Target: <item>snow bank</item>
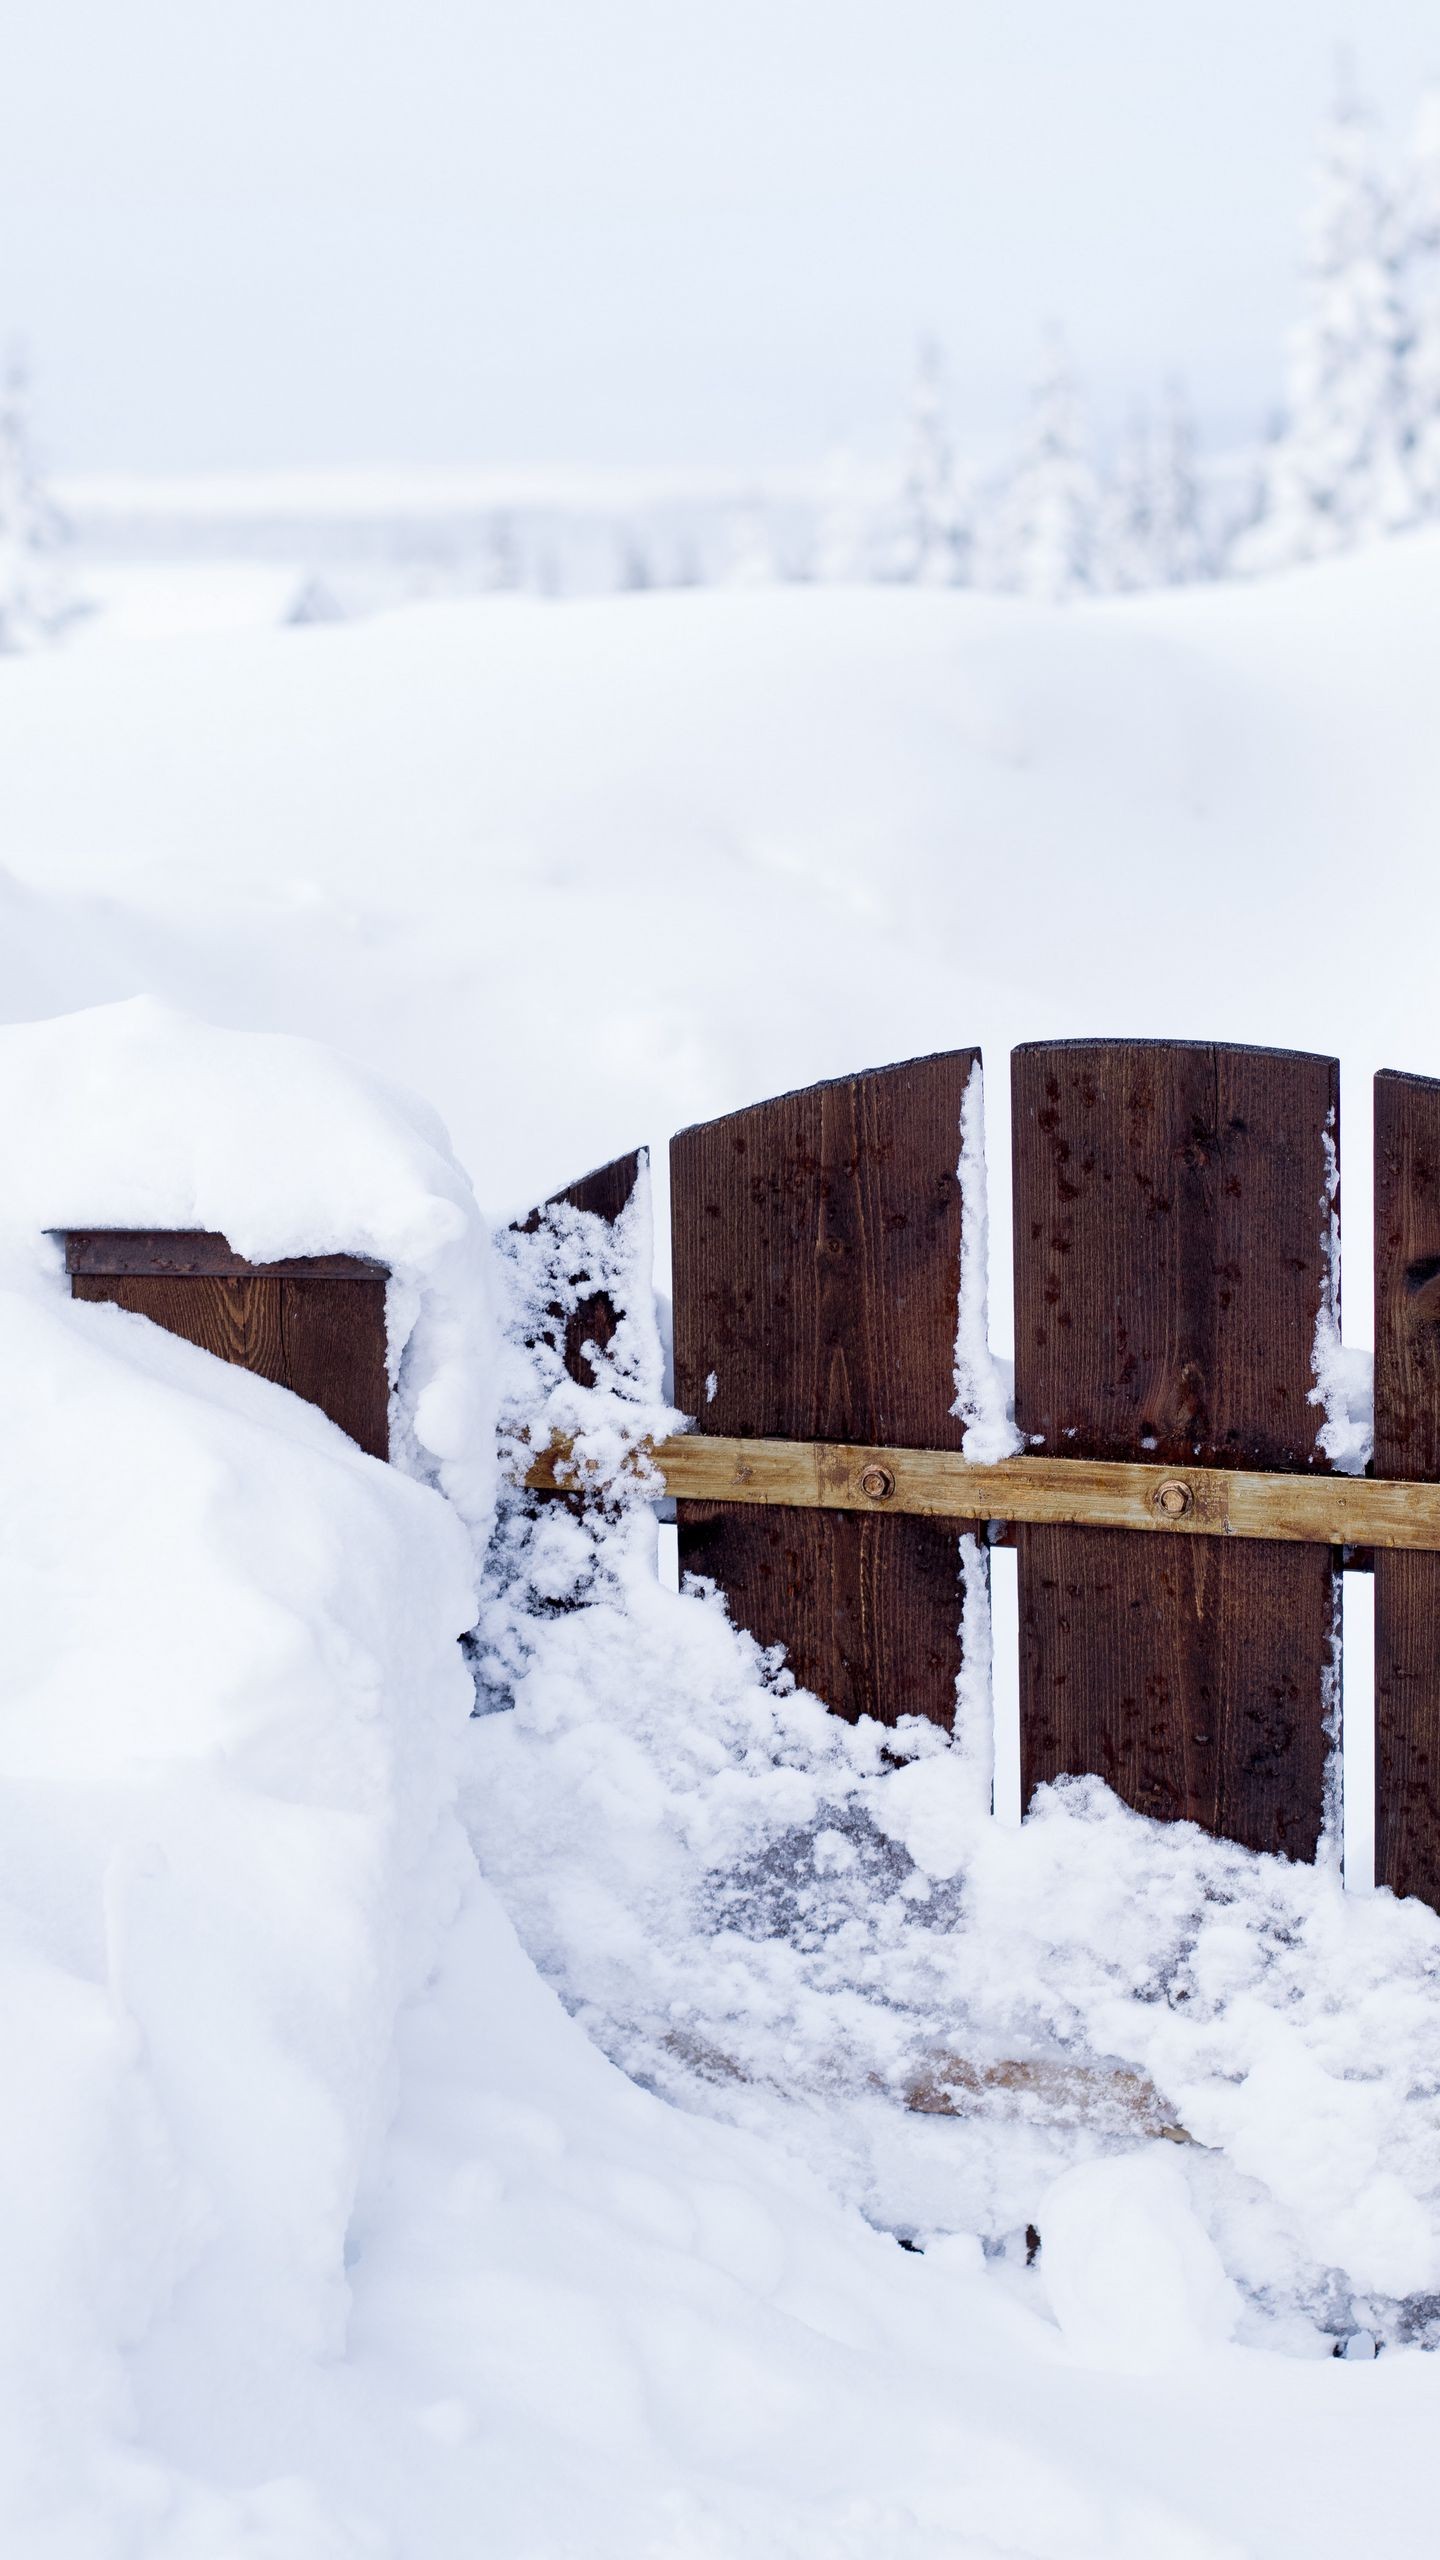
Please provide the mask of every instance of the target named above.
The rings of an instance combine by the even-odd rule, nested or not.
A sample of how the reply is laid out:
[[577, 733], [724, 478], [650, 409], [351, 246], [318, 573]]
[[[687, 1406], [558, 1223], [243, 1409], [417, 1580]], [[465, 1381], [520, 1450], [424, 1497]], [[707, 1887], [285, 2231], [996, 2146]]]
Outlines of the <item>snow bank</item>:
[[[398, 2006], [423, 1976], [457, 1895], [464, 1850], [449, 1807], [471, 1690], [455, 1642], [473, 1617], [473, 1551], [459, 1516], [433, 1491], [367, 1459], [314, 1408], [112, 1307], [71, 1304], [47, 1226], [107, 1224], [216, 1227], [254, 1258], [347, 1247], [391, 1261], [397, 1420], [416, 1461], [477, 1522], [488, 1504], [482, 1231], [437, 1125], [306, 1043], [223, 1033], [141, 1003], [0, 1033], [0, 1570], [7, 1641], [0, 1676], [0, 1861], [4, 1900], [0, 2046], [24, 2059], [25, 2100], [0, 2126], [0, 2254], [8, 2272], [0, 2331], [11, 2549], [73, 2507], [78, 2550], [143, 2548], [143, 2524], [184, 2525], [187, 2499], [160, 2471], [119, 2451], [137, 2416], [123, 2356], [168, 2320], [171, 2352], [219, 2396], [247, 2393], [256, 2359], [312, 2359], [344, 2342], [346, 2233], [362, 2173], [392, 2104], [389, 2058]], [[112, 2542], [81, 2538], [92, 2500], [111, 2520]]]
[[458, 1891], [462, 1846], [448, 1809], [470, 1692], [455, 1641], [473, 1614], [469, 1540], [436, 1494], [362, 1457], [312, 1408], [118, 1311], [0, 1289], [0, 1590], [8, 1640], [0, 1670], [0, 2044], [24, 2075], [0, 2121], [2, 2538], [17, 2553], [247, 2550], [240, 2515], [126, 2446], [140, 2419], [131, 2358], [163, 2326], [166, 2354], [204, 2395], [231, 2401], [344, 2343], [346, 2235], [361, 2177], [392, 2103], [390, 2048], [398, 2005], [423, 1977]]

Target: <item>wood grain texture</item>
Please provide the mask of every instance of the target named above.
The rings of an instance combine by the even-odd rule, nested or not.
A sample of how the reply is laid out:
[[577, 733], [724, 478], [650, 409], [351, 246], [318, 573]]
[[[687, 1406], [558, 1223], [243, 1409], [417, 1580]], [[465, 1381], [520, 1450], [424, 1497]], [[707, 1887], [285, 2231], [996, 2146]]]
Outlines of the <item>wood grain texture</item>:
[[[633, 1466], [658, 1471], [667, 1494], [695, 1500], [937, 1518], [957, 1522], [985, 1520], [992, 1545], [1001, 1522], [1104, 1526], [1172, 1538], [1300, 1543], [1343, 1550], [1345, 1570], [1371, 1571], [1376, 1549], [1440, 1552], [1440, 1483], [1160, 1466], [1152, 1463], [1031, 1456], [974, 1466], [952, 1451], [920, 1451], [884, 1445], [753, 1440], [689, 1433], [636, 1447]], [[561, 1437], [530, 1460], [524, 1481], [533, 1490], [565, 1490], [573, 1443]], [[1173, 1505], [1178, 1488], [1190, 1506], [1177, 1517]], [[866, 1481], [877, 1469], [887, 1482], [880, 1492]]]
[[270, 1379], [318, 1406], [369, 1454], [384, 1460], [389, 1450], [385, 1271], [371, 1262], [359, 1267], [359, 1276], [295, 1276], [294, 1264], [245, 1272], [166, 1270], [161, 1248], [148, 1269], [113, 1272], [72, 1271], [70, 1292], [77, 1300], [116, 1303], [224, 1360]]
[[371, 1280], [388, 1276], [384, 1265], [366, 1257], [334, 1254], [285, 1259], [258, 1265], [235, 1253], [223, 1235], [199, 1231], [71, 1230], [61, 1231], [68, 1273], [85, 1275], [287, 1277]]
[[73, 1274], [70, 1288], [75, 1299], [112, 1303], [136, 1313], [223, 1360], [284, 1384], [284, 1346], [281, 1313], [281, 1281], [270, 1277], [107, 1275]]
[[[1377, 1473], [1420, 1481], [1440, 1479], [1440, 1081], [1384, 1071], [1374, 1084], [1375, 1206], [1375, 1465]], [[1376, 1788], [1375, 1881], [1440, 1908], [1440, 1556], [1377, 1553], [1375, 1561]]]
[[[676, 1399], [706, 1433], [958, 1448], [962, 1432], [951, 1408], [962, 1208], [957, 1172], [963, 1099], [978, 1053], [967, 1049], [833, 1081], [679, 1133], [671, 1147]], [[959, 1548], [953, 1523], [892, 1516], [856, 1519], [810, 1511], [682, 1501], [678, 1509], [681, 1567], [715, 1579], [737, 1619], [766, 1644], [783, 1644], [796, 1678], [841, 1714], [892, 1723], [907, 1712], [950, 1723], [960, 1656]]]
[[[1029, 1447], [1051, 1454], [1290, 1471], [1319, 1468], [1311, 1352], [1328, 1273], [1327, 1139], [1338, 1149], [1338, 1066], [1329, 1058], [1202, 1044], [1082, 1042], [1027, 1045], [1013, 1056], [1017, 1421]], [[1338, 1645], [1338, 1557], [1324, 1546], [1136, 1538], [1110, 1528], [1051, 1526], [1019, 1528], [1023, 1794], [1059, 1774], [1096, 1772], [1139, 1811], [1193, 1821], [1252, 1847], [1313, 1857], [1324, 1817], [1325, 1701]]]
[[283, 1351], [282, 1384], [320, 1408], [365, 1451], [382, 1460], [389, 1457], [389, 1387], [387, 1369], [386, 1281], [375, 1277], [362, 1282], [344, 1279], [284, 1277], [279, 1281]]

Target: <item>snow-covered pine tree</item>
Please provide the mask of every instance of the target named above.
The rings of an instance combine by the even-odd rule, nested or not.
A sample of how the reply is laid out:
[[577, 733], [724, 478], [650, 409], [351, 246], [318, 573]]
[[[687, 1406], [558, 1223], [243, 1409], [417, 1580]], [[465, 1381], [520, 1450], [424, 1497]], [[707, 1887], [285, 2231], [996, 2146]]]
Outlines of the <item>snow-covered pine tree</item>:
[[316, 572], [302, 578], [288, 606], [283, 618], [286, 625], [296, 627], [314, 626], [338, 622], [345, 619], [343, 608], [330, 585]]
[[1152, 582], [1161, 586], [1187, 583], [1213, 575], [1213, 561], [1195, 461], [1195, 436], [1189, 408], [1182, 386], [1174, 380], [1166, 386], [1157, 427], [1151, 443], [1150, 514], [1149, 534]]
[[757, 495], [747, 500], [732, 518], [728, 530], [728, 548], [719, 583], [731, 587], [763, 587], [778, 583], [782, 574], [764, 501]]
[[34, 456], [28, 419], [28, 383], [23, 360], [12, 354], [0, 383], [0, 652], [22, 651], [54, 638], [74, 616], [77, 609], [63, 558], [69, 530], [45, 487]]
[[1262, 515], [1232, 555], [1235, 568], [1250, 574], [1329, 554], [1414, 522], [1418, 506], [1410, 467], [1409, 340], [1404, 291], [1404, 248], [1393, 204], [1376, 165], [1371, 118], [1348, 96], [1333, 113], [1323, 137], [1309, 232], [1305, 313], [1292, 338], [1287, 426], [1268, 456]]
[[940, 587], [966, 583], [970, 572], [971, 528], [957, 479], [947, 422], [943, 360], [935, 343], [925, 338], [919, 345], [910, 402], [905, 460], [901, 482], [895, 576], [902, 581]]
[[817, 505], [811, 570], [816, 582], [824, 584], [850, 584], [865, 581], [871, 573], [871, 537], [864, 493], [854, 455], [844, 447], [831, 452], [825, 466]]
[[1098, 485], [1083, 446], [1080, 405], [1061, 334], [1053, 330], [1047, 337], [1041, 369], [1033, 389], [1030, 420], [1016, 468], [984, 530], [982, 583], [1050, 601], [1061, 601], [1094, 585]]
[[1440, 83], [1424, 93], [1415, 123], [1401, 194], [1400, 217], [1403, 232], [1404, 279], [1410, 331], [1406, 362], [1406, 414], [1411, 482], [1419, 515], [1440, 515]]
[[1149, 416], [1140, 409], [1133, 416], [1116, 453], [1114, 465], [1102, 489], [1097, 509], [1091, 583], [1102, 592], [1139, 590], [1155, 584], [1153, 506], [1154, 452]]
[[518, 589], [523, 582], [520, 546], [514, 518], [501, 511], [491, 516], [486, 526], [481, 582], [487, 591], [507, 591]]

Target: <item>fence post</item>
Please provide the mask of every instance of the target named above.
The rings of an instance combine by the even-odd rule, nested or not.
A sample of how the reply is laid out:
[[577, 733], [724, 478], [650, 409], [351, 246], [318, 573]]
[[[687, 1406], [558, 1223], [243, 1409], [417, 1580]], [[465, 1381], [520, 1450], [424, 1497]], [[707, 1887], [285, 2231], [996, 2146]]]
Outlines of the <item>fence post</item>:
[[[1321, 1466], [1311, 1394], [1317, 1318], [1331, 1283], [1329, 1148], [1338, 1148], [1338, 1068], [1334, 1059], [1261, 1049], [1136, 1040], [1027, 1044], [1013, 1054], [1017, 1421], [1027, 1448], [1063, 1457], [1131, 1458], [1299, 1470]], [[1073, 1526], [1019, 1528], [1022, 1792], [1063, 1773], [1096, 1773], [1142, 1813], [1191, 1820], [1253, 1848], [1313, 1856], [1324, 1817], [1325, 1709], [1337, 1672], [1339, 1560], [1329, 1547], [1160, 1538]]]

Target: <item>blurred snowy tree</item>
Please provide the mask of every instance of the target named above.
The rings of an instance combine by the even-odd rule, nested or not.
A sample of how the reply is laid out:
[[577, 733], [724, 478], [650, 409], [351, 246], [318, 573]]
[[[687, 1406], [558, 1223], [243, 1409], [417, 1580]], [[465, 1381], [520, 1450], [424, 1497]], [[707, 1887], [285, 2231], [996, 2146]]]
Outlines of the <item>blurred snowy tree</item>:
[[286, 625], [300, 627], [338, 622], [345, 619], [343, 608], [328, 583], [317, 574], [310, 574], [302, 579], [284, 615]]
[[873, 564], [871, 530], [864, 492], [854, 455], [846, 448], [832, 452], [825, 465], [818, 505], [813, 556], [813, 577], [821, 584], [846, 584], [862, 582], [870, 576]]
[[513, 519], [506, 513], [495, 513], [487, 525], [482, 585], [488, 591], [508, 591], [519, 588], [523, 582], [519, 538]]
[[970, 575], [971, 527], [956, 473], [947, 422], [943, 361], [935, 344], [927, 338], [919, 344], [910, 404], [906, 453], [901, 486], [895, 574], [901, 581], [936, 586], [966, 584]]
[[1288, 416], [1285, 432], [1269, 452], [1261, 518], [1236, 547], [1232, 565], [1250, 574], [1325, 555], [1414, 522], [1418, 503], [1410, 468], [1409, 337], [1405, 304], [1404, 244], [1394, 205], [1376, 167], [1370, 118], [1347, 97], [1332, 116], [1323, 139], [1311, 222], [1307, 272], [1307, 310], [1292, 340]]
[[778, 583], [782, 574], [765, 508], [759, 497], [750, 500], [733, 519], [730, 529], [728, 554], [719, 581], [723, 585], [739, 587], [759, 587]]
[[1167, 386], [1151, 447], [1150, 508], [1149, 540], [1153, 583], [1165, 586], [1186, 583], [1212, 575], [1213, 559], [1205, 524], [1200, 486], [1195, 464], [1195, 441], [1192, 419], [1182, 387], [1174, 381]]
[[1159, 582], [1155, 572], [1153, 515], [1155, 455], [1149, 415], [1137, 410], [1120, 444], [1113, 469], [1104, 486], [1097, 509], [1092, 572], [1092, 584], [1102, 592], [1138, 590]]
[[22, 651], [53, 638], [74, 618], [78, 609], [65, 569], [64, 554], [69, 532], [38, 471], [29, 431], [27, 375], [21, 359], [11, 355], [0, 388], [0, 652]]
[[1406, 368], [1406, 423], [1410, 448], [1410, 471], [1418, 512], [1429, 517], [1440, 513], [1440, 87], [1432, 86], [1422, 97], [1401, 190], [1400, 216], [1404, 232], [1404, 275], [1410, 331]]
[[1051, 332], [1033, 394], [1030, 420], [1017, 467], [982, 529], [981, 584], [1056, 602], [1089, 589], [1095, 582], [1095, 551], [1099, 494], [1096, 479], [1083, 447], [1079, 401], [1061, 336]]

